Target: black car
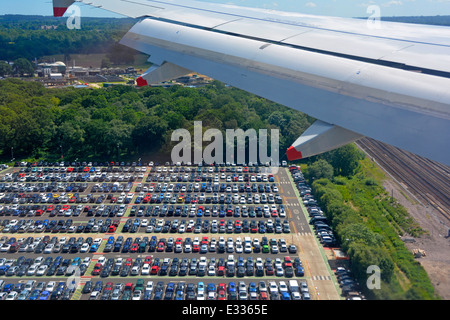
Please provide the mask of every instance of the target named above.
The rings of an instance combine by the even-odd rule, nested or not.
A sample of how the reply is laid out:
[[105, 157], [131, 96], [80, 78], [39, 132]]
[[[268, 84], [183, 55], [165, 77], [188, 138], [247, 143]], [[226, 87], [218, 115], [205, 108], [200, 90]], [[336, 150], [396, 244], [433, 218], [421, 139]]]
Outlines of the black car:
[[83, 295], [84, 294], [89, 293], [91, 293], [93, 285], [92, 281], [88, 280], [85, 284], [82, 290]]

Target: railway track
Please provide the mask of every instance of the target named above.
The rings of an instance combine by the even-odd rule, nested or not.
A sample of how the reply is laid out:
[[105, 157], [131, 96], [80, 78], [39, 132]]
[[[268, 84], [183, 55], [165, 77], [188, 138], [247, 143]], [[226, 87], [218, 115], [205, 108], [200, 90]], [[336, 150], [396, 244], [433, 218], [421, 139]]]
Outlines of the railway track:
[[358, 146], [365, 151], [392, 176], [406, 187], [408, 191], [412, 193], [421, 204], [425, 206], [431, 206], [441, 213], [444, 218], [450, 221], [450, 167], [430, 160], [400, 149], [369, 138], [364, 138], [356, 142]]

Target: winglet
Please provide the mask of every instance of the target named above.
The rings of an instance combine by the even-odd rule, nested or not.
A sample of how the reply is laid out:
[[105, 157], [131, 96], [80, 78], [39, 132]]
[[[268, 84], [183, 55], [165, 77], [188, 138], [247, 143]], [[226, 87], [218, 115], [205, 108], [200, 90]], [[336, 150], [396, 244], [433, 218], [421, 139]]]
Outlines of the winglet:
[[76, 1], [73, 0], [53, 0], [53, 13], [54, 17], [62, 17], [69, 7]]
[[286, 154], [289, 161], [292, 161], [302, 159], [303, 157], [301, 152], [296, 150], [293, 146], [292, 146], [287, 149]]
[[143, 78], [141, 76], [137, 78], [136, 81], [136, 82], [139, 87], [148, 86], [148, 82]]
[[329, 151], [340, 147], [362, 138], [363, 136], [359, 134], [335, 125], [318, 120], [317, 120], [300, 136], [286, 152], [287, 156], [290, 161], [309, 157]]

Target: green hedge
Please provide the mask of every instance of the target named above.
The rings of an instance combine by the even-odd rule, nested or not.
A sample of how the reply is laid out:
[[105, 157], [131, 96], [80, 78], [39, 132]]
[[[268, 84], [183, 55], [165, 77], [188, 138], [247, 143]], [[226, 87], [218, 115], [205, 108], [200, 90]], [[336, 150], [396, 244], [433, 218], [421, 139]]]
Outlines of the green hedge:
[[[324, 178], [315, 180], [312, 185], [313, 193], [329, 220], [342, 249], [349, 255], [352, 272], [361, 285], [362, 289], [367, 297], [371, 299], [439, 299], [424, 269], [414, 258], [399, 237], [406, 232], [414, 236], [425, 233], [409, 215], [406, 209], [391, 199], [381, 186], [379, 182], [365, 172], [363, 166], [359, 166], [354, 174], [346, 177], [336, 177], [331, 180]], [[367, 269], [369, 265], [378, 265], [381, 270], [381, 288], [369, 290], [365, 284], [368, 278]]]

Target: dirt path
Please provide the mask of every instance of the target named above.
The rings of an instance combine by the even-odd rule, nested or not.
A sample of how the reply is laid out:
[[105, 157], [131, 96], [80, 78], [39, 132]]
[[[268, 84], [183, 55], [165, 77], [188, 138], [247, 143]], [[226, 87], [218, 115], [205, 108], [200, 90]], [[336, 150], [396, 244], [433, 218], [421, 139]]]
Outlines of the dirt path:
[[408, 249], [420, 249], [425, 250], [427, 256], [416, 259], [426, 270], [434, 287], [442, 299], [450, 300], [450, 237], [448, 237], [450, 228], [445, 221], [440, 218], [440, 213], [431, 207], [426, 207], [415, 200], [413, 195], [408, 192], [402, 185], [389, 178], [385, 180], [383, 185], [388, 193], [393, 195], [396, 200], [408, 210], [410, 214], [428, 234], [418, 238], [414, 238], [415, 242], [404, 242]]

